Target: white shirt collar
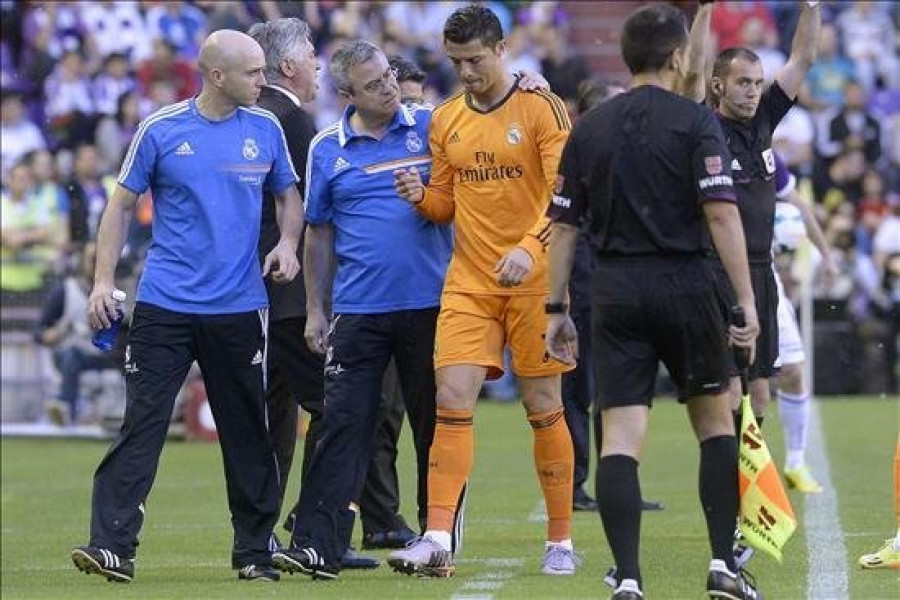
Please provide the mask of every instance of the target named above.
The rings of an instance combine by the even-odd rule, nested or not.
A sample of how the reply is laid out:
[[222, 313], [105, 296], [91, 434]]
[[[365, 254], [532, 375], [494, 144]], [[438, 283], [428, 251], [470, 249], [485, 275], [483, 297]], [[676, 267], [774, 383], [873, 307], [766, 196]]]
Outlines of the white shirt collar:
[[266, 84], [266, 88], [267, 87], [275, 89], [279, 91], [288, 97], [297, 107], [301, 107], [302, 104], [298, 96], [290, 90], [281, 85], [274, 83]]

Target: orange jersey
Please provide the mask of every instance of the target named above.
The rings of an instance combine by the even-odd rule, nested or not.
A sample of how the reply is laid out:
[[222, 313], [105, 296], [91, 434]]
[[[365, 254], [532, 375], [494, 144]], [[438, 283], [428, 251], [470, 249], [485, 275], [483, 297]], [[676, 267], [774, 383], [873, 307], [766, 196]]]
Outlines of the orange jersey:
[[[544, 294], [548, 291], [547, 246], [550, 228], [545, 216], [555, 181], [560, 157], [571, 126], [564, 103], [550, 92], [525, 92], [515, 86], [507, 97], [487, 113], [471, 107], [464, 92], [455, 95], [434, 110], [430, 130], [430, 145], [433, 159], [430, 183], [418, 208], [426, 217], [439, 222], [455, 221], [455, 246], [445, 283], [445, 291], [484, 294]], [[494, 268], [500, 258], [517, 246], [525, 248], [535, 260], [534, 269], [519, 286], [508, 288], [499, 286]]]

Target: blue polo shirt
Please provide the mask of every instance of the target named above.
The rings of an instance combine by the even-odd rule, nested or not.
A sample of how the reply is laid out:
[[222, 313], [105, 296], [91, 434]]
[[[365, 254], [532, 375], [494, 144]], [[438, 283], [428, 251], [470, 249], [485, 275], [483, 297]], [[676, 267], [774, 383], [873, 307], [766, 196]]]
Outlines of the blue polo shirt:
[[256, 107], [240, 108], [226, 120], [212, 121], [200, 115], [192, 99], [160, 109], [141, 123], [125, 158], [118, 180], [121, 185], [138, 195], [151, 189], [153, 204], [152, 242], [137, 293], [137, 299], [173, 311], [194, 314], [223, 314], [252, 311], [268, 305], [257, 254], [263, 188], [279, 193], [299, 180], [292, 166], [283, 132], [275, 116]]
[[355, 108], [350, 106], [345, 111], [342, 119], [318, 134], [311, 143], [306, 171], [306, 217], [309, 224], [332, 224], [335, 236], [335, 251], [338, 263], [333, 289], [333, 309], [335, 313], [372, 314], [439, 306], [444, 278], [452, 250], [452, 231], [450, 226], [433, 224], [395, 193], [393, 171], [401, 167], [416, 167], [427, 184], [431, 166], [428, 135], [431, 113], [427, 108], [402, 106], [380, 140], [354, 132], [348, 122]]

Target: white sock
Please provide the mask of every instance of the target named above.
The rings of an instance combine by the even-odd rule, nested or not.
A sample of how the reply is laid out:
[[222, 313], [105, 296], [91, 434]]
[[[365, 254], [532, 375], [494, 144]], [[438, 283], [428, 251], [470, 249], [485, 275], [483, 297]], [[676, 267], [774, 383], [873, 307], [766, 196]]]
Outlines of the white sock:
[[900, 526], [898, 526], [898, 530], [893, 542], [893, 546], [895, 551], [900, 551]]
[[777, 394], [779, 414], [784, 434], [786, 450], [785, 469], [795, 469], [805, 464], [805, 451], [809, 417], [809, 393], [791, 394], [779, 390]]
[[444, 551], [451, 551], [452, 541], [450, 532], [435, 530], [427, 530], [423, 537], [430, 539], [441, 547]]
[[573, 549], [573, 544], [571, 538], [570, 538], [555, 542], [547, 541], [545, 544], [545, 549], [548, 549], [554, 546], [560, 546], [570, 551], [574, 550]]

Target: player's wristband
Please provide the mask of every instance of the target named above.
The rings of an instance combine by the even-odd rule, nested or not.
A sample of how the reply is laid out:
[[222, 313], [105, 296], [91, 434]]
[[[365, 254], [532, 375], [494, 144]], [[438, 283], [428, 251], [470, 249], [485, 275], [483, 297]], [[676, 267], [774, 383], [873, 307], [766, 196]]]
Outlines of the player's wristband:
[[820, 0], [807, 0], [807, 4], [812, 8], [815, 8], [820, 2]]
[[545, 314], [563, 314], [567, 313], [568, 309], [568, 304], [563, 302], [559, 302], [555, 303], [545, 303]]

